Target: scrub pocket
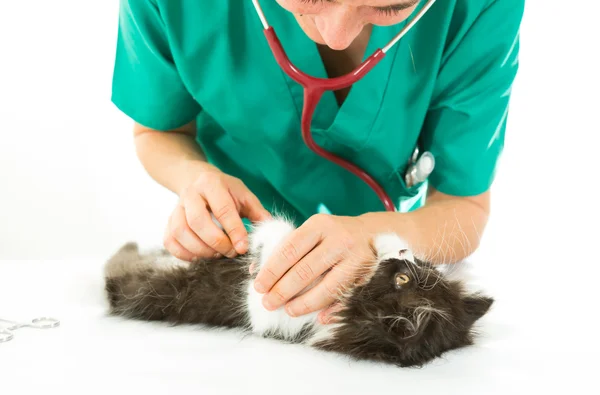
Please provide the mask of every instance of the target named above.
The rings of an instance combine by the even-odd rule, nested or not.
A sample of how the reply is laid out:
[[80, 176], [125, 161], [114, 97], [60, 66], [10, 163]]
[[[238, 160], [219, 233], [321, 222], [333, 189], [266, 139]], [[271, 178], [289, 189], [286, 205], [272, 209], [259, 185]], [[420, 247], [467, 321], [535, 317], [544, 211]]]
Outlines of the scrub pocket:
[[425, 204], [428, 187], [428, 180], [416, 184], [408, 188], [404, 179], [408, 166], [405, 166], [391, 174], [389, 178], [386, 190], [389, 195], [395, 199], [394, 203], [399, 212], [408, 212], [413, 211], [421, 207]]

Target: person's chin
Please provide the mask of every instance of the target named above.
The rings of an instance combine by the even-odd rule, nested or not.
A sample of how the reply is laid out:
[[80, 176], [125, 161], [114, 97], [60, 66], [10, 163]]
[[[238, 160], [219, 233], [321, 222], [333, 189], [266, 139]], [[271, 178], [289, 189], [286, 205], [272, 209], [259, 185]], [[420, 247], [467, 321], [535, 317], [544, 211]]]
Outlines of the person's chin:
[[325, 42], [319, 33], [315, 33], [306, 29], [302, 29], [308, 38], [309, 38], [313, 41], [318, 44], [325, 45]]
[[304, 24], [300, 24], [302, 29], [309, 39], [310, 39], [318, 45], [325, 46], [331, 49], [339, 51], [347, 49], [347, 45], [342, 47], [334, 46], [328, 44], [323, 38], [317, 28], [313, 26], [307, 26]]
[[308, 35], [309, 38], [317, 44], [322, 45], [327, 45], [325, 41], [324, 41], [320, 35], [318, 36], [312, 35]]
[[325, 41], [320, 34], [316, 29], [305, 25], [304, 23], [300, 23], [300, 25], [302, 29], [309, 39], [320, 45], [326, 45]]

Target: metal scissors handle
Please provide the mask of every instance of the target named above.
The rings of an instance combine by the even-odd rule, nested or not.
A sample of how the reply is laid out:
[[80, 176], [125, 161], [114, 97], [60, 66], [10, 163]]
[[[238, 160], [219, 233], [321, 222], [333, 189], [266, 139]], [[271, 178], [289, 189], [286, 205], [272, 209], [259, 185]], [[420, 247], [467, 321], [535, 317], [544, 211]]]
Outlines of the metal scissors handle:
[[0, 343], [7, 342], [14, 338], [13, 332], [18, 329], [23, 328], [46, 329], [58, 327], [60, 325], [60, 321], [54, 318], [48, 317], [40, 317], [34, 319], [29, 322], [17, 322], [1, 319], [0, 318], [0, 322], [8, 323], [10, 325], [0, 329]]

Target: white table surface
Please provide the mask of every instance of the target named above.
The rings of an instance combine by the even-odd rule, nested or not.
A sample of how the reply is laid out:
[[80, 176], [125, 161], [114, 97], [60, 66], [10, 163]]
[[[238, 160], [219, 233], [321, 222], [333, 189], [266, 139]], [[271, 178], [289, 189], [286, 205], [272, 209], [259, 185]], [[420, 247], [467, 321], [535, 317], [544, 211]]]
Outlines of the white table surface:
[[[195, 327], [166, 327], [162, 325], [127, 321], [107, 317], [101, 273], [102, 260], [92, 261], [0, 261], [0, 318], [26, 320], [42, 315], [50, 315], [61, 320], [61, 327], [45, 330], [19, 329], [11, 342], [0, 344], [1, 388], [12, 388], [11, 394], [28, 394], [47, 388], [54, 394], [73, 389], [87, 393], [135, 394], [193, 393], [197, 394], [250, 393], [306, 394], [313, 391], [320, 393], [401, 393], [474, 394], [541, 393], [567, 390], [574, 394], [597, 394], [591, 385], [597, 365], [598, 346], [585, 343], [597, 337], [594, 327], [585, 323], [584, 309], [578, 309], [580, 298], [560, 293], [537, 298], [518, 290], [523, 282], [516, 280], [508, 286], [503, 286], [512, 277], [498, 265], [489, 264], [475, 279], [489, 284], [487, 289], [498, 299], [493, 309], [480, 323], [480, 337], [477, 346], [451, 353], [421, 369], [404, 369], [361, 362], [351, 362], [339, 356], [268, 340], [242, 336], [232, 331], [209, 331]], [[552, 281], [553, 273], [540, 274], [540, 281]], [[569, 292], [564, 281], [556, 287]]]

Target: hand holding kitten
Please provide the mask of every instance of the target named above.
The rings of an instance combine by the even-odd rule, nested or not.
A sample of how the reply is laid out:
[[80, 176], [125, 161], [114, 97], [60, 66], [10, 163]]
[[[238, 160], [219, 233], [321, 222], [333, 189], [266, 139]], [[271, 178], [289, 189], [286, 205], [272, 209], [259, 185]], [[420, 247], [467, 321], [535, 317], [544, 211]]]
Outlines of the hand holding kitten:
[[[164, 247], [172, 254], [178, 258], [187, 261], [192, 261], [196, 259], [226, 256], [231, 258], [237, 255], [246, 253], [248, 248], [247, 232], [242, 221], [243, 216], [252, 221], [261, 221], [271, 218], [270, 214], [265, 210], [256, 196], [246, 187], [242, 181], [226, 174], [208, 164], [204, 164], [194, 181], [179, 193], [180, 200], [171, 215], [164, 237]], [[214, 222], [211, 213], [223, 228], [222, 230]]]
[[[300, 316], [326, 308], [336, 301], [340, 293], [366, 276], [370, 271], [370, 262], [374, 262], [376, 257], [371, 245], [371, 236], [366, 217], [345, 217], [319, 214], [312, 217], [283, 241], [262, 268], [255, 279], [255, 289], [260, 293], [264, 293], [263, 304], [268, 310], [274, 310], [286, 304], [286, 312], [291, 316]], [[311, 289], [299, 296], [297, 294], [323, 275], [322, 279]], [[328, 309], [318, 316], [322, 323], [327, 320]]]

